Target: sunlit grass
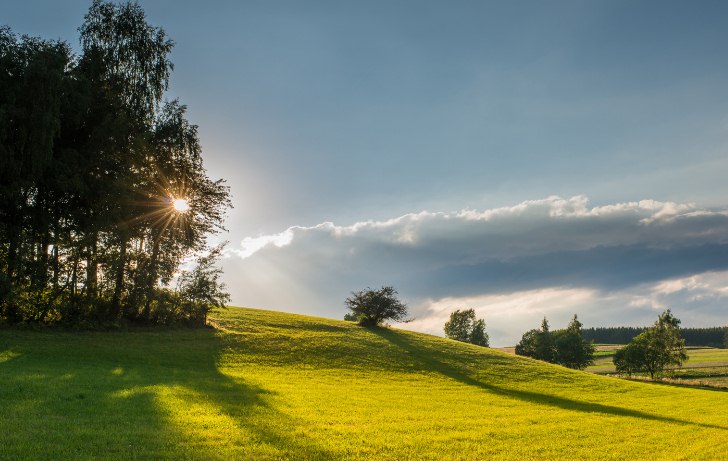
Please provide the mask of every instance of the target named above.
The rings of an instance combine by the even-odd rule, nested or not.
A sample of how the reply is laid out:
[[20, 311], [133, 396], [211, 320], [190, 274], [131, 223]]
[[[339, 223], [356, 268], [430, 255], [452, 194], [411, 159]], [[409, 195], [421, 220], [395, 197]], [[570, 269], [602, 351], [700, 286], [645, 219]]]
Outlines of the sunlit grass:
[[465, 459], [720, 459], [728, 454], [728, 393], [631, 382], [578, 372], [440, 338], [396, 330], [366, 330], [351, 323], [249, 309], [231, 309], [214, 318], [218, 329], [77, 334], [0, 331], [0, 459]]

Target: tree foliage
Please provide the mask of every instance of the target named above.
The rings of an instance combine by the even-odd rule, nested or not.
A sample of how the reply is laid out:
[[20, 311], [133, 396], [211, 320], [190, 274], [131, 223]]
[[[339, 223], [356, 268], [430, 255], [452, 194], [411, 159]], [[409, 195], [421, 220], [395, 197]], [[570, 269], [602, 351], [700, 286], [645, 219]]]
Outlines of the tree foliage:
[[582, 325], [575, 314], [573, 318], [565, 330], [559, 330], [554, 333], [556, 354], [555, 352], [556, 363], [569, 368], [582, 370], [594, 363], [593, 359], [595, 350], [593, 343], [584, 339], [582, 335]]
[[[210, 179], [203, 166], [197, 127], [186, 120], [185, 106], [176, 101], [163, 101], [173, 66], [168, 58], [173, 45], [162, 29], [147, 24], [143, 10], [135, 3], [116, 4], [94, 0], [81, 28], [81, 56], [73, 57], [69, 46], [63, 42], [16, 36], [8, 27], [0, 28], [0, 322], [80, 322], [115, 323], [122, 320], [152, 322], [171, 317], [160, 313], [176, 295], [168, 288], [184, 259], [205, 249], [207, 235], [221, 231], [226, 210], [231, 206], [228, 188], [223, 181]], [[171, 205], [174, 198], [186, 198], [190, 210], [178, 213]]]
[[225, 285], [221, 281], [222, 270], [215, 264], [223, 251], [224, 243], [212, 249], [209, 253], [199, 256], [193, 269], [182, 273], [179, 277], [178, 284], [179, 303], [183, 306], [184, 317], [199, 325], [205, 325], [207, 321], [207, 316], [210, 311], [219, 308], [224, 308], [230, 300], [230, 296], [225, 289]]
[[535, 329], [527, 331], [522, 337], [521, 341], [516, 346], [515, 351], [517, 355], [521, 355], [548, 362], [555, 363], [555, 358], [556, 350], [553, 336], [550, 331], [548, 322], [545, 317], [542, 321], [541, 329]]
[[360, 325], [369, 326], [378, 326], [386, 320], [399, 321], [407, 321], [407, 306], [397, 298], [397, 292], [392, 286], [384, 286], [378, 290], [374, 290], [370, 288], [357, 292], [352, 292], [352, 296], [348, 297], [345, 301], [347, 307]]
[[462, 310], [457, 310], [451, 313], [449, 321], [445, 323], [444, 328], [445, 334], [448, 338], [485, 347], [489, 347], [489, 337], [485, 330], [485, 321], [482, 319], [477, 319], [474, 309], [466, 309]]
[[540, 329], [534, 329], [525, 333], [516, 348], [516, 354], [576, 369], [583, 369], [593, 363], [594, 349], [593, 343], [584, 339], [582, 335], [582, 325], [576, 315], [565, 330], [550, 331], [548, 321], [544, 318]]
[[630, 375], [637, 372], [647, 372], [652, 379], [663, 374], [668, 367], [679, 366], [688, 358], [685, 349], [685, 341], [680, 336], [680, 320], [673, 316], [669, 308], [659, 316], [657, 321], [652, 326], [636, 337], [626, 346], [616, 352], [613, 360], [617, 372]]
[[347, 312], [349, 313], [345, 313], [344, 318], [345, 321], [358, 322], [358, 316], [352, 312]]

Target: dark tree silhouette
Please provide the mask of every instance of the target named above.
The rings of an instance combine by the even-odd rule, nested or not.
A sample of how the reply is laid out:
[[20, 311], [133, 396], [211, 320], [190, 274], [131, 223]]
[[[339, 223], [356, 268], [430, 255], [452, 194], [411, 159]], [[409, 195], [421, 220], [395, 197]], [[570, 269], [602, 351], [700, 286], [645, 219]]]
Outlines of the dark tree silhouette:
[[546, 318], [543, 319], [541, 329], [531, 330], [525, 333], [515, 350], [516, 354], [530, 357], [547, 362], [559, 364], [573, 369], [583, 369], [593, 363], [594, 348], [593, 343], [582, 338], [582, 325], [575, 314], [567, 329], [551, 332]]
[[[81, 55], [74, 59], [66, 43], [26, 37], [19, 38], [8, 28], [0, 28], [0, 322], [54, 322], [115, 323], [121, 320], [149, 322], [176, 321], [166, 306], [183, 304], [181, 298], [198, 291], [168, 289], [183, 259], [204, 250], [207, 235], [223, 230], [224, 215], [231, 204], [229, 190], [222, 180], [211, 180], [204, 169], [196, 126], [186, 120], [185, 106], [176, 101], [163, 101], [173, 67], [169, 57], [173, 45], [162, 29], [148, 24], [142, 8], [136, 3], [117, 4], [95, 0], [80, 28]], [[188, 205], [183, 211], [172, 206], [176, 199], [185, 200]], [[182, 320], [190, 320], [190, 309], [176, 311]], [[208, 284], [218, 300], [225, 299]], [[208, 280], [219, 280], [208, 270]]]
[[360, 325], [369, 326], [375, 326], [379, 325], [386, 320], [399, 321], [406, 321], [407, 317], [407, 306], [397, 298], [397, 292], [392, 286], [385, 286], [378, 290], [374, 290], [370, 288], [357, 292], [352, 292], [352, 296], [346, 299], [345, 303], [347, 307], [355, 317]]

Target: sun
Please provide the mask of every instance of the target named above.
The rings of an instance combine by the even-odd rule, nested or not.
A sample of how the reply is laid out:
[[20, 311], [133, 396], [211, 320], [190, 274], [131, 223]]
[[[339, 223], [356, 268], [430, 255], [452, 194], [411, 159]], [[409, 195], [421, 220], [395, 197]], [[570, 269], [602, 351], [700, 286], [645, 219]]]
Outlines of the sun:
[[173, 209], [177, 212], [182, 213], [188, 211], [190, 207], [188, 202], [187, 199], [179, 198], [175, 199], [173, 199], [172, 204]]

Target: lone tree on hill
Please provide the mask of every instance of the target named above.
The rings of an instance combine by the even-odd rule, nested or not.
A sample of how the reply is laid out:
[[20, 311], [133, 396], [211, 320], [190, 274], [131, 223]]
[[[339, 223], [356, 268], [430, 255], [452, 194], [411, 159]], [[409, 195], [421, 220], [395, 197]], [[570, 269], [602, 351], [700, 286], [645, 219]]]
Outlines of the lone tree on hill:
[[444, 328], [445, 333], [448, 338], [485, 347], [489, 347], [489, 337], [485, 330], [485, 323], [483, 319], [477, 319], [473, 308], [464, 310], [457, 310], [451, 313], [449, 321], [445, 323]]
[[378, 290], [374, 290], [370, 288], [357, 292], [352, 292], [352, 296], [345, 300], [347, 308], [351, 310], [351, 317], [357, 320], [360, 325], [367, 326], [375, 326], [379, 325], [386, 320], [399, 321], [407, 321], [407, 306], [397, 298], [397, 292], [392, 286], [385, 286]]
[[673, 316], [669, 308], [659, 316], [657, 321], [648, 329], [636, 337], [626, 346], [616, 352], [613, 360], [617, 372], [630, 375], [636, 372], [646, 372], [650, 374], [650, 378], [654, 379], [656, 375], [661, 375], [668, 366], [681, 366], [684, 361], [688, 359], [685, 349], [685, 340], [681, 338], [679, 328], [680, 320]]

